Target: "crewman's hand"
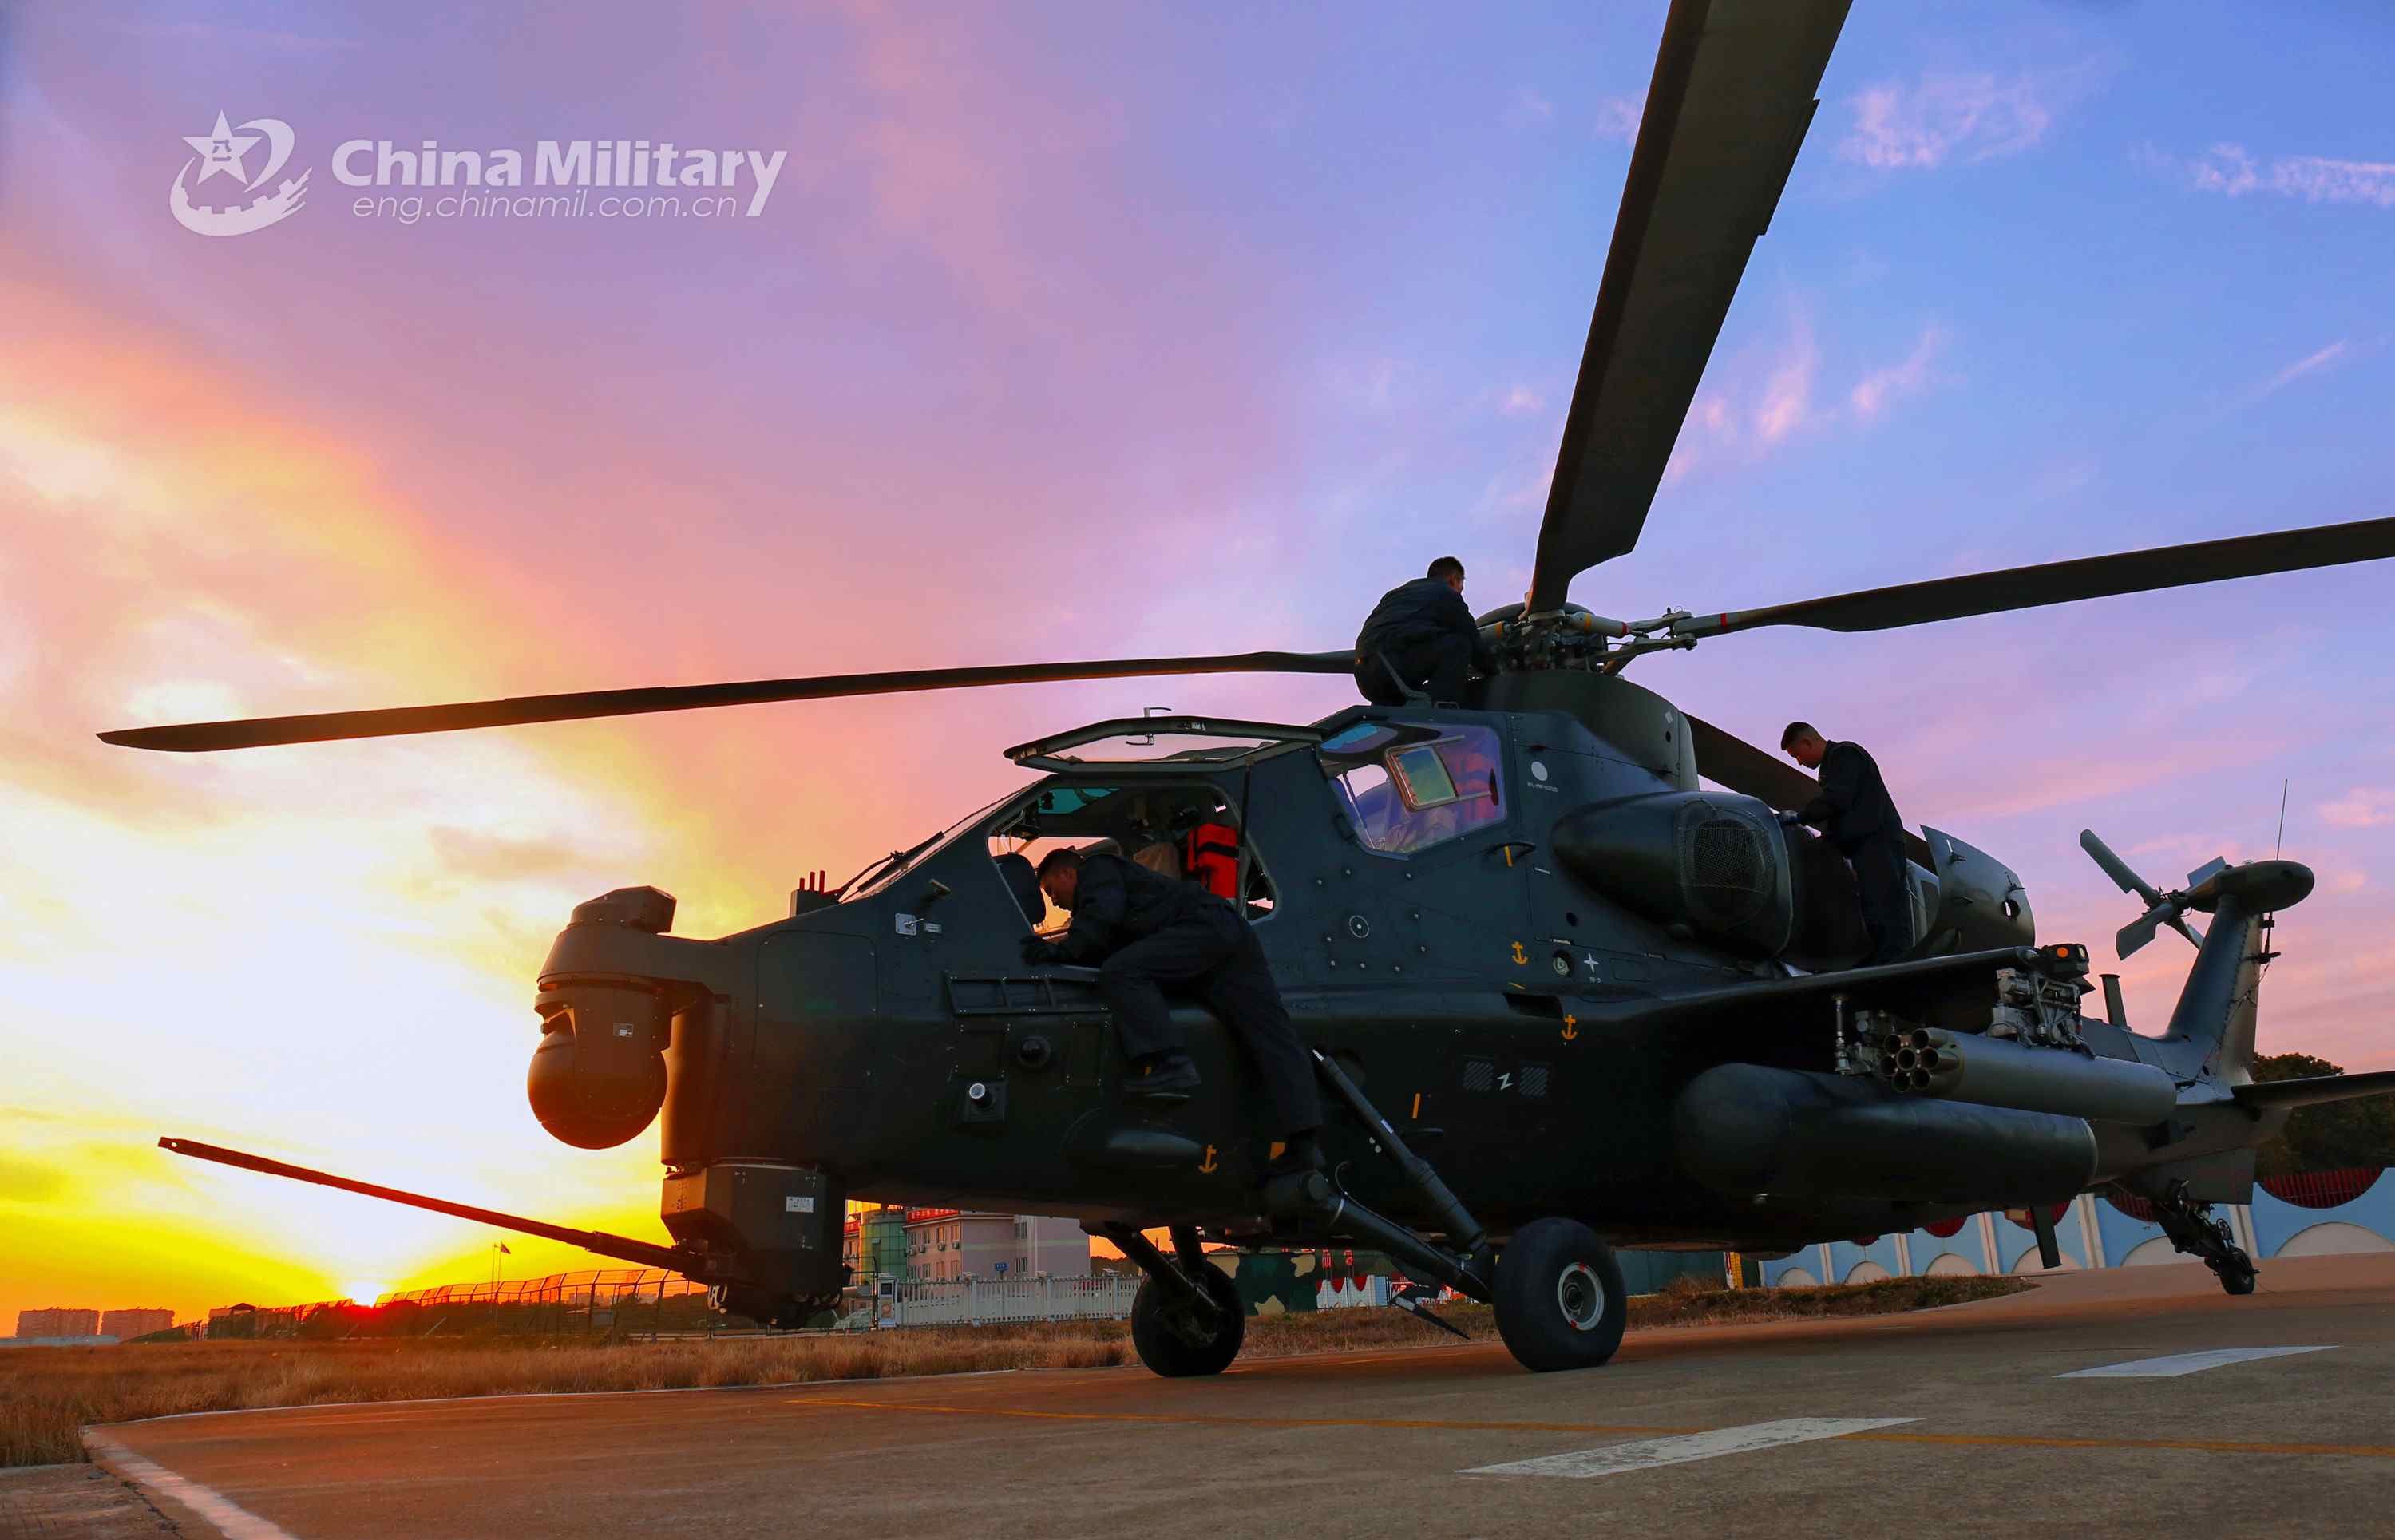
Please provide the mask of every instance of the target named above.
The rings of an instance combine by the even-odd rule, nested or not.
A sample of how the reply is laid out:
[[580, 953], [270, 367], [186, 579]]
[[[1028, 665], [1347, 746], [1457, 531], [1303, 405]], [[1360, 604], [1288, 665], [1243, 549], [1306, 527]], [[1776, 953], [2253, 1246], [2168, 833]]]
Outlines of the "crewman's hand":
[[1802, 816], [1797, 812], [1790, 810], [1778, 810], [1775, 816], [1778, 822], [1786, 827], [1793, 828], [1803, 827]]
[[1054, 963], [1060, 960], [1061, 949], [1054, 943], [1035, 934], [1025, 936], [1021, 946], [1021, 956], [1025, 963], [1035, 965]]

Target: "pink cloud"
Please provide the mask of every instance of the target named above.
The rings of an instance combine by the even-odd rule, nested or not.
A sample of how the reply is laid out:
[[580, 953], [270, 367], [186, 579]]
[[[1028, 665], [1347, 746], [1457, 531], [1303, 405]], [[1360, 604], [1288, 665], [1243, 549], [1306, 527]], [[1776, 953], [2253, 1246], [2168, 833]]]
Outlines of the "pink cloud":
[[1634, 142], [1646, 108], [1646, 94], [1642, 92], [1635, 96], [1615, 96], [1603, 99], [1597, 106], [1595, 131], [1600, 138]]
[[2004, 81], [1990, 73], [1967, 75], [1926, 75], [1911, 86], [1891, 83], [1872, 86], [1849, 99], [1855, 125], [1838, 149], [1843, 157], [1877, 169], [1934, 168], [1955, 157], [1967, 164], [2020, 153], [2037, 143], [2051, 126], [2055, 113], [2041, 85], [2025, 75]]
[[1716, 359], [1690, 408], [1667, 472], [1667, 482], [1676, 482], [1702, 465], [1745, 464], [1820, 431], [1872, 420], [1901, 399], [1938, 382], [1934, 365], [1946, 350], [1950, 335], [1935, 323], [1925, 325], [1912, 351], [1897, 363], [1870, 371], [1846, 391], [1843, 404], [1819, 400], [1822, 359], [1806, 306], [1792, 306], [1787, 333], [1768, 347]]
[[1795, 318], [1793, 334], [1782, 357], [1766, 381], [1752, 419], [1757, 435], [1766, 445], [1779, 443], [1805, 426], [1810, 414], [1814, 381], [1820, 360], [1809, 319], [1800, 312]]
[[1849, 401], [1859, 418], [1874, 418], [1895, 400], [1924, 389], [1931, 380], [1931, 364], [1943, 347], [1947, 337], [1940, 327], [1934, 324], [1925, 326], [1912, 351], [1899, 363], [1867, 374], [1850, 392]]
[[2316, 810], [2319, 816], [2332, 827], [2347, 829], [2375, 828], [2395, 821], [2395, 790], [2381, 788], [2353, 787], [2340, 799], [2320, 804]]
[[1912, 351], [1897, 363], [1870, 371], [1845, 392], [1845, 404], [1823, 405], [1819, 398], [1822, 360], [1806, 305], [1792, 305], [1786, 334], [1766, 348], [1752, 348], [1714, 362], [1685, 421], [1666, 476], [1667, 484], [1680, 480], [1702, 465], [1744, 464], [1823, 430], [1872, 419], [1902, 398], [1938, 383], [1934, 365], [1946, 350], [1950, 335], [1936, 323], [1925, 325]]
[[1519, 88], [1503, 116], [1507, 126], [1525, 127], [1552, 121], [1555, 111], [1551, 101], [1534, 88], [1525, 86]]
[[2288, 365], [2255, 390], [2249, 399], [2258, 400], [2306, 376], [2331, 365], [2342, 359], [2349, 351], [2349, 339], [2340, 339]]
[[[2395, 208], [2395, 163], [2360, 161], [2307, 155], [2277, 156], [2265, 165], [2241, 144], [2223, 142], [2179, 168], [2190, 185], [2201, 191], [2218, 192], [2234, 199], [2259, 192], [2315, 204], [2359, 204]], [[2150, 153], [2145, 157], [2171, 167], [2171, 158]]]

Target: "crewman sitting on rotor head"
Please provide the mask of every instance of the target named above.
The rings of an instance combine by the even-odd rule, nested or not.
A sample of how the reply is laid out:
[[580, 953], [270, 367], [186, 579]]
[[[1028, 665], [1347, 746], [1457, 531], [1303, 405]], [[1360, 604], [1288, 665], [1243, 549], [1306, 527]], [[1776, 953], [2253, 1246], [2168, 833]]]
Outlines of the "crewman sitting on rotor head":
[[1476, 662], [1486, 671], [1490, 660], [1489, 648], [1463, 597], [1464, 569], [1460, 560], [1449, 555], [1432, 562], [1425, 577], [1404, 583], [1383, 594], [1364, 624], [1356, 643], [1354, 678], [1366, 700], [1383, 706], [1405, 705], [1409, 690], [1426, 694], [1434, 703], [1464, 705], [1471, 670]]
[[1114, 855], [1061, 847], [1047, 854], [1038, 871], [1047, 899], [1071, 912], [1070, 928], [1060, 941], [1026, 936], [1022, 951], [1026, 962], [1094, 964], [1133, 1076], [1126, 1095], [1170, 1104], [1186, 1099], [1200, 1079], [1161, 991], [1168, 985], [1188, 990], [1246, 1043], [1263, 1074], [1277, 1128], [1287, 1148], [1267, 1170], [1267, 1176], [1320, 1167], [1317, 1136], [1324, 1117], [1312, 1063], [1293, 1027], [1253, 932], [1231, 903], [1193, 883], [1173, 881]]
[[1895, 962], [1912, 943], [1912, 917], [1907, 887], [1901, 818], [1871, 754], [1851, 742], [1826, 742], [1811, 724], [1797, 721], [1785, 727], [1780, 746], [1801, 766], [1818, 771], [1820, 791], [1801, 810], [1781, 818], [1816, 827], [1849, 861], [1857, 881], [1862, 921], [1871, 942], [1863, 966]]

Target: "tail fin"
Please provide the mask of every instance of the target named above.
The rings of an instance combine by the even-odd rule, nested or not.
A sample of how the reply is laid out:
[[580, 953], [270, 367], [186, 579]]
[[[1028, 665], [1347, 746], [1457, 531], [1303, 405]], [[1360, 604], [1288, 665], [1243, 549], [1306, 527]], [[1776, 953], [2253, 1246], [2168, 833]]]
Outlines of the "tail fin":
[[2203, 1076], [2240, 1086], [2251, 1081], [2261, 969], [2273, 954], [2266, 950], [2269, 916], [2309, 895], [2313, 873], [2297, 863], [2275, 860], [2251, 863], [2216, 871], [2184, 896], [2185, 907], [2212, 912], [2213, 920], [2175, 1008], [2164, 1041], [2177, 1050], [2165, 1067], [2183, 1079]]

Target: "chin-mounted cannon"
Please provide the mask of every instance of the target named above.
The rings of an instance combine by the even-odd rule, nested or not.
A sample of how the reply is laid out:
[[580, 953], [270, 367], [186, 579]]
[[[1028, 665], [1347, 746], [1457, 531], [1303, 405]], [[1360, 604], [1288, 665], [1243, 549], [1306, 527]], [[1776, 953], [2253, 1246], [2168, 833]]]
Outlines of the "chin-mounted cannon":
[[[625, 1143], [646, 1129], [664, 1104], [668, 1083], [666, 1062], [673, 1015], [697, 999], [697, 987], [611, 971], [557, 973], [545, 969], [535, 1004], [543, 1029], [527, 1074], [527, 1095], [536, 1118], [552, 1135], [579, 1148], [607, 1148]], [[581, 927], [608, 927], [657, 937], [669, 930], [677, 900], [653, 886], [616, 890], [576, 907], [558, 949]]]
[[[554, 1137], [583, 1149], [616, 1147], [642, 1134], [671, 1102], [684, 1119], [708, 1101], [705, 1089], [716, 1070], [715, 1045], [742, 958], [753, 971], [754, 955], [669, 935], [677, 900], [655, 887], [617, 889], [577, 906], [543, 967], [535, 1003], [542, 1029], [527, 1075], [527, 1095], [537, 1120]], [[668, 1266], [713, 1287], [723, 1308], [772, 1324], [795, 1324], [835, 1301], [847, 1278], [840, 1253], [846, 1192], [832, 1174], [779, 1161], [716, 1157], [718, 1129], [698, 1118], [700, 1138], [677, 1132], [676, 1110], [666, 1110], [666, 1161], [660, 1219], [676, 1242]]]

